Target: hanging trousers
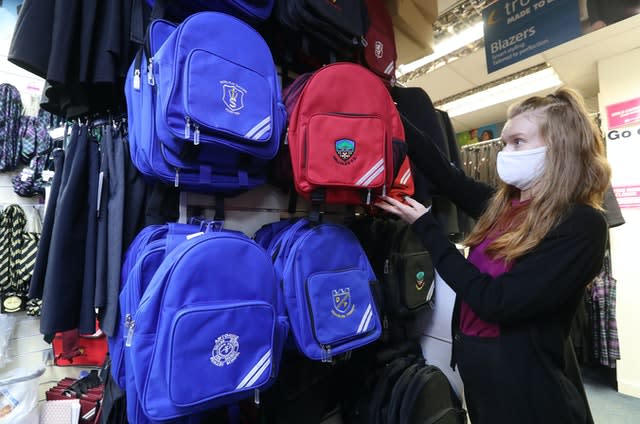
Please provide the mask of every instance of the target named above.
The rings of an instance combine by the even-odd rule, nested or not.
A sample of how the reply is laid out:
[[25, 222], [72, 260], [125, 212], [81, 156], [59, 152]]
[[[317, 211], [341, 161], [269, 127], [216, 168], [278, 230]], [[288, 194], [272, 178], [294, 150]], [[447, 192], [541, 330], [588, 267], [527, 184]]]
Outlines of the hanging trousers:
[[98, 246], [97, 255], [105, 260], [106, 279], [104, 279], [103, 296], [99, 316], [101, 329], [109, 336], [114, 334], [117, 323], [121, 265], [123, 249], [123, 226], [125, 199], [125, 158], [124, 143], [120, 131], [107, 127], [102, 145], [106, 153], [106, 162], [109, 174], [108, 185], [108, 197], [102, 199], [106, 204], [107, 219], [106, 243]]
[[88, 193], [87, 126], [74, 125], [66, 157], [62, 180], [55, 212], [43, 292], [43, 301], [40, 328], [41, 333], [52, 337], [54, 333], [79, 328], [92, 328], [91, 323], [82, 323], [79, 318], [86, 315], [81, 312], [81, 308], [94, 308], [91, 304], [85, 306], [82, 302], [87, 224]]
[[42, 298], [43, 294], [44, 282], [51, 239], [54, 219], [58, 196], [62, 182], [63, 168], [65, 161], [65, 154], [64, 150], [60, 149], [52, 152], [54, 164], [54, 175], [52, 179], [49, 199], [47, 199], [47, 207], [42, 226], [41, 236], [39, 244], [34, 268], [30, 284], [28, 298]]

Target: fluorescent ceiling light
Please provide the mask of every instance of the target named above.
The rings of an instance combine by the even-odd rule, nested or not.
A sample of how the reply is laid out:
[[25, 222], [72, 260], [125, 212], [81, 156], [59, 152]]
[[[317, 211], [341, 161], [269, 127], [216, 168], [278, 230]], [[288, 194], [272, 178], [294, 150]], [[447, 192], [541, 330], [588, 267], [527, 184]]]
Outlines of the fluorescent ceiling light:
[[460, 116], [470, 112], [518, 98], [524, 96], [543, 90], [563, 85], [558, 75], [552, 67], [547, 67], [543, 69], [509, 81], [463, 97], [455, 96], [458, 97], [450, 101], [444, 99], [441, 104], [436, 103], [436, 107], [447, 112], [450, 117]]
[[408, 64], [400, 65], [396, 73], [397, 77], [415, 70], [446, 55], [484, 37], [483, 28], [483, 22], [481, 21], [453, 36], [444, 39], [436, 44], [434, 48], [434, 52], [431, 54]]

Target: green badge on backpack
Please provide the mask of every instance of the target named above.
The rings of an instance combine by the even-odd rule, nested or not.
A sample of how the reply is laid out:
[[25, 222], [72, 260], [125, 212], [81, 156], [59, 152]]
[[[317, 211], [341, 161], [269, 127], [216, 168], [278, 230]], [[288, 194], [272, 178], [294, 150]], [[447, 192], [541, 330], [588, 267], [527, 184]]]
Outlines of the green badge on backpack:
[[420, 271], [416, 273], [416, 287], [418, 290], [422, 290], [425, 284], [424, 282], [425, 274], [423, 271]]

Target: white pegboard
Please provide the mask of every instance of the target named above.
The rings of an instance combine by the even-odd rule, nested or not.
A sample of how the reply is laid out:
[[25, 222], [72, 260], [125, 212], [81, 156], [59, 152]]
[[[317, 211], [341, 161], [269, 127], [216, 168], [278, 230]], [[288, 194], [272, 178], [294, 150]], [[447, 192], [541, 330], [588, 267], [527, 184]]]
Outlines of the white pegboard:
[[[224, 203], [225, 219], [224, 228], [240, 231], [251, 237], [263, 225], [291, 217], [288, 209], [289, 195], [279, 188], [272, 185], [267, 184], [231, 198], [225, 198]], [[186, 223], [188, 218], [194, 216], [193, 212], [197, 210], [207, 218], [212, 219], [215, 213], [215, 196], [182, 192], [180, 198], [180, 218], [179, 222]], [[340, 205], [324, 205], [322, 209], [324, 218], [328, 221], [342, 222], [349, 212], [346, 206]], [[309, 202], [298, 196], [294, 217], [308, 215], [310, 208]], [[356, 208], [355, 213], [361, 213], [361, 208]]]

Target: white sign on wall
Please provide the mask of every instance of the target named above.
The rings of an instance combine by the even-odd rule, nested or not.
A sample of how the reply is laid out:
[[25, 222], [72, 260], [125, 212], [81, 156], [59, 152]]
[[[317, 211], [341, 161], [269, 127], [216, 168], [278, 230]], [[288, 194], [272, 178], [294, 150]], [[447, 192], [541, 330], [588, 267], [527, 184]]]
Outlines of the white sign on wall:
[[616, 198], [621, 208], [629, 208], [640, 209], [640, 163], [637, 162], [640, 160], [640, 125], [634, 125], [621, 128], [612, 129], [607, 132], [607, 155], [610, 162], [617, 165], [613, 167], [612, 174], [612, 184]]

